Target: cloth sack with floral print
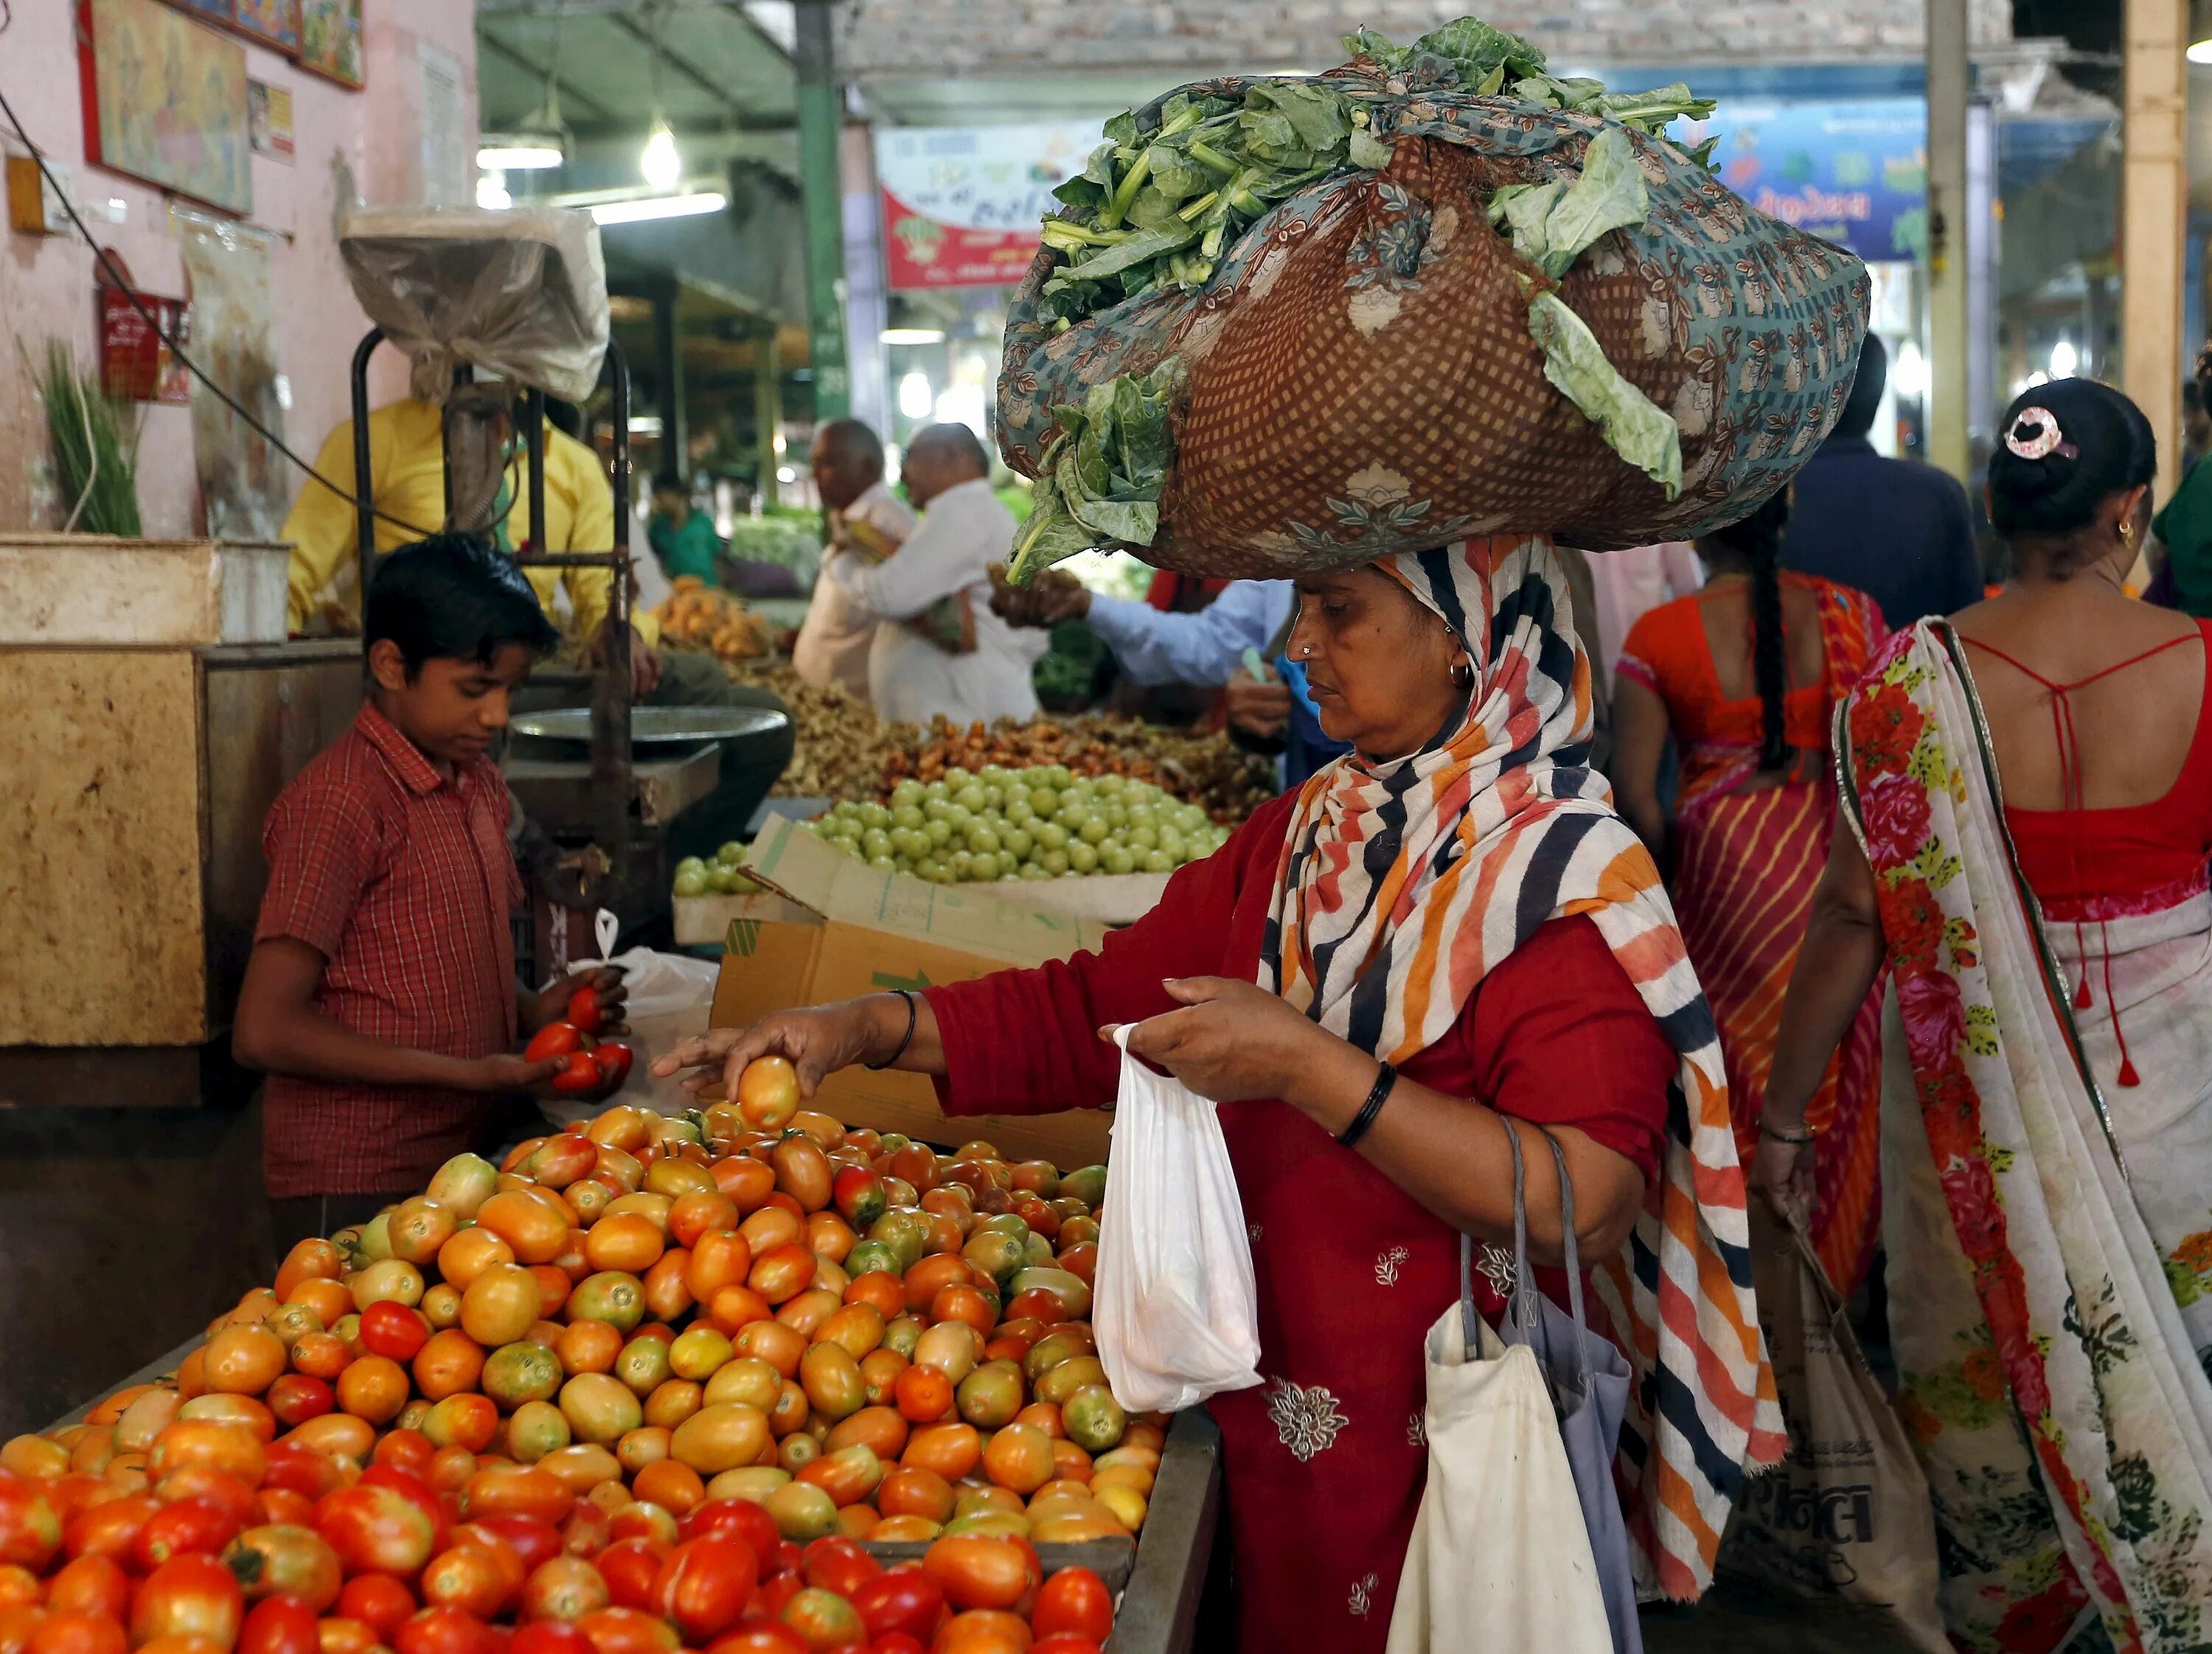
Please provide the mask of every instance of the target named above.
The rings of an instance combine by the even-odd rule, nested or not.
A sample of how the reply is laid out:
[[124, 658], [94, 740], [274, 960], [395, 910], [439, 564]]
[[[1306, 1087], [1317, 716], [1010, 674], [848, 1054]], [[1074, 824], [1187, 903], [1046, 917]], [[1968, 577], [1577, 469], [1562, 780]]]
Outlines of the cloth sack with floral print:
[[1929, 1489], [1905, 1432], [1863, 1357], [1839, 1301], [1802, 1229], [1784, 1225], [1761, 1199], [1753, 1198], [1747, 1210], [1755, 1291], [1788, 1428], [1790, 1450], [1779, 1468], [1749, 1482], [1724, 1539], [1720, 1569], [1814, 1601], [1842, 1599], [1884, 1609], [1904, 1640], [1932, 1654], [1950, 1649], [1937, 1602], [1937, 1555]]
[[1100, 1359], [1116, 1401], [1131, 1412], [1180, 1410], [1217, 1393], [1259, 1383], [1256, 1286], [1241, 1201], [1215, 1104], [1127, 1053], [1127, 1025], [1114, 1031], [1122, 1054], [1112, 1134], [1111, 1168], [1101, 1221], [1092, 1316]]
[[[1060, 427], [1055, 410], [1082, 408], [1091, 387], [1180, 358], [1185, 384], [1170, 420], [1174, 450], [1151, 544], [1133, 549], [1155, 566], [1208, 576], [1290, 578], [1477, 536], [1544, 533], [1591, 551], [1686, 539], [1736, 520], [1785, 484], [1829, 432], [1852, 385], [1871, 292], [1865, 266], [1849, 252], [1752, 209], [1675, 143], [1592, 113], [1473, 90], [1436, 58], [1394, 72], [1362, 55], [1316, 82], [1348, 95], [1389, 156], [1379, 168], [1339, 171], [1289, 196], [1250, 224], [1196, 289], [1165, 285], [1071, 324], [1039, 309], [1064, 254], [1042, 247], [1008, 314], [996, 426], [1004, 459], [1018, 473], [1037, 476]], [[1601, 137], [1616, 154], [1624, 137], [1645, 197], [1641, 221], [1603, 231], [1554, 277], [1492, 223], [1501, 188], [1578, 181]], [[1570, 398], [1532, 331], [1536, 298], [1555, 294], [1576, 319], [1570, 329], [1679, 433], [1678, 474], [1663, 482], [1625, 461]], [[1228, 77], [1179, 88], [1185, 97], [1242, 100], [1267, 77]], [[1139, 131], [1157, 131], [1170, 94], [1137, 114]]]

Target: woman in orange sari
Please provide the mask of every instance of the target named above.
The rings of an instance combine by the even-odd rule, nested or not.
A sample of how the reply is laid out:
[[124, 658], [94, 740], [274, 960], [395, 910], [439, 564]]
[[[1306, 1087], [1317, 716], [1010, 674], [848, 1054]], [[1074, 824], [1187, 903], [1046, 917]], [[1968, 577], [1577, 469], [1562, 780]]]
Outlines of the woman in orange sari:
[[[1813, 892], [1826, 860], [1838, 808], [1829, 731], [1833, 707], [1869, 666], [1884, 636], [1878, 609], [1862, 592], [1778, 569], [1778, 542], [1790, 510], [1786, 494], [1697, 544], [1711, 576], [1704, 590], [1648, 611], [1630, 631], [1617, 672], [1615, 782], [1623, 813], [1670, 869], [1669, 880], [1686, 944], [1718, 1022], [1741, 1154], [1752, 1157], [1784, 992], [1805, 933]], [[1879, 984], [1831, 1066], [1808, 1120], [1826, 1139], [1809, 1232], [1832, 1282], [1848, 1295], [1869, 1268], [1878, 1229]], [[1664, 743], [1671, 733], [1680, 754], [1680, 794], [1670, 821], [1656, 792]]]

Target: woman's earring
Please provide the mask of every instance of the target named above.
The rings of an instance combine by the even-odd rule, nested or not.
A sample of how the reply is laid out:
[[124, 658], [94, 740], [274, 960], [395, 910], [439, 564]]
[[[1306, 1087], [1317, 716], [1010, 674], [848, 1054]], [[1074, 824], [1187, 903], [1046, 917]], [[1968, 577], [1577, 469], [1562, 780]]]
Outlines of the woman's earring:
[[1474, 666], [1471, 659], [1463, 655], [1452, 666], [1451, 675], [1455, 684], [1462, 690], [1468, 690], [1473, 688], [1475, 678]]
[[2120, 538], [2124, 546], [2132, 547], [2135, 533], [2134, 523], [2130, 520], [2123, 520], [2119, 526]]

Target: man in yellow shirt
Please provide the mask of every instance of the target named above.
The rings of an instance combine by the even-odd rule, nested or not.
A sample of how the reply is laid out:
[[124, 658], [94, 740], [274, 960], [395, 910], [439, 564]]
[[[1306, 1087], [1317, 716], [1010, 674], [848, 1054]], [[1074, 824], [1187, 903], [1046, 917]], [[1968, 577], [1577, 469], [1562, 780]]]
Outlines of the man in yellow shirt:
[[[378, 512], [377, 548], [384, 553], [442, 530], [446, 513], [442, 410], [410, 397], [374, 410], [369, 417], [370, 489]], [[292, 544], [288, 608], [290, 629], [298, 633], [320, 609], [357, 614], [357, 514], [352, 502], [311, 477], [296, 497], [282, 533]], [[546, 549], [555, 552], [605, 551], [616, 544], [616, 527], [609, 480], [597, 453], [549, 422], [545, 432]], [[787, 725], [777, 740], [751, 745], [742, 760], [730, 745], [722, 750], [722, 776], [715, 791], [671, 824], [672, 854], [711, 856], [720, 843], [743, 836], [754, 811], [790, 761], [793, 737]], [[659, 628], [652, 616], [633, 612], [632, 694], [641, 703], [665, 705], [757, 706], [785, 712], [781, 700], [765, 690], [734, 684], [712, 654], [658, 650]], [[523, 572], [549, 617], [556, 618], [557, 593], [567, 593], [571, 632], [592, 655], [609, 613], [612, 575], [607, 569], [525, 569]], [[510, 509], [490, 536], [508, 550], [527, 543], [531, 531], [526, 457], [519, 453], [507, 471]], [[353, 426], [349, 418], [334, 428], [317, 455], [315, 471], [344, 488], [354, 479]], [[579, 704], [587, 698], [580, 693], [557, 696], [542, 704]]]

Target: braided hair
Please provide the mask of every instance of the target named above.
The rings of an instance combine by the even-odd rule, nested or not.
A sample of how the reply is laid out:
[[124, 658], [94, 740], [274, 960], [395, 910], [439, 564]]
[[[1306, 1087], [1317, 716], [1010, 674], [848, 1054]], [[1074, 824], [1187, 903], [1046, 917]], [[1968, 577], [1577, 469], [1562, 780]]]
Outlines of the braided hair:
[[1759, 767], [1762, 772], [1783, 769], [1790, 760], [1784, 721], [1787, 667], [1779, 563], [1782, 535], [1790, 514], [1790, 491], [1785, 489], [1770, 498], [1749, 515], [1704, 538], [1745, 559], [1751, 578], [1753, 674], [1762, 710], [1762, 738]]

